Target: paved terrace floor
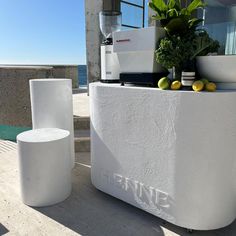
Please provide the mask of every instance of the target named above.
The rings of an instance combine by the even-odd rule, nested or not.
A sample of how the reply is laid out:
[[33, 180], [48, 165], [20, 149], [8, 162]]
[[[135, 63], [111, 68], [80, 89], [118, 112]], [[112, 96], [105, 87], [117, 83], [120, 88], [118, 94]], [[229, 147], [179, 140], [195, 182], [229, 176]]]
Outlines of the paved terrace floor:
[[73, 92], [73, 110], [74, 116], [79, 117], [89, 117], [89, 97], [87, 93], [87, 89], [74, 89]]
[[[90, 153], [78, 153], [76, 157], [76, 165], [73, 171], [73, 190], [71, 195], [68, 199], [61, 203], [50, 207], [38, 208], [29, 207], [23, 204], [19, 196], [19, 186], [16, 144], [11, 142], [4, 141], [0, 141], [0, 235], [12, 236], [31, 235], [29, 236], [48, 235], [52, 236], [77, 235], [100, 236], [171, 236], [180, 235], [182, 236], [189, 235], [185, 230], [168, 223], [164, 224], [162, 220], [97, 190], [92, 185], [90, 179]], [[236, 236], [236, 220], [233, 224], [223, 229], [212, 231], [194, 231], [193, 236]]]

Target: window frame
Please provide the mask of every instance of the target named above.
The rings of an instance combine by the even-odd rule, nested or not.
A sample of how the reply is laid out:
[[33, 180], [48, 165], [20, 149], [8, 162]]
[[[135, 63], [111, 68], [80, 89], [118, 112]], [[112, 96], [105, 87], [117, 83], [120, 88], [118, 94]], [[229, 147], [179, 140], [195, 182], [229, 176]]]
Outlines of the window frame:
[[125, 0], [121, 0], [120, 3], [121, 5], [121, 3], [134, 7], [141, 9], [142, 9], [142, 27], [135, 26], [131, 25], [125, 24], [122, 23], [122, 26], [129, 28], [137, 29], [142, 28], [146, 27], [145, 26], [145, 0], [142, 0], [143, 4], [141, 5], [133, 3], [130, 2]]

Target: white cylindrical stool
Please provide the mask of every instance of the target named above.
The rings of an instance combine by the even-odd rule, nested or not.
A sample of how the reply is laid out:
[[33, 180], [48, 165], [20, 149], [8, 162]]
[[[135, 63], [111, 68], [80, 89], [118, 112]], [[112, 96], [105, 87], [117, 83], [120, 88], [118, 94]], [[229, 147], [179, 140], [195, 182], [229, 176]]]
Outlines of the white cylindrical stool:
[[19, 166], [21, 189], [21, 194], [23, 202], [27, 205], [38, 207], [53, 205], [66, 199], [71, 194], [71, 169], [70, 148], [70, 135], [69, 131], [55, 128], [47, 128], [43, 129], [37, 129], [24, 132], [18, 135], [17, 139], [19, 162]]
[[72, 167], [74, 167], [75, 156], [74, 147], [74, 136], [73, 113], [72, 90], [72, 83], [71, 79], [36, 79], [30, 80], [30, 95], [31, 99], [32, 121], [33, 129], [46, 128], [58, 128], [70, 131], [71, 145], [71, 151]]

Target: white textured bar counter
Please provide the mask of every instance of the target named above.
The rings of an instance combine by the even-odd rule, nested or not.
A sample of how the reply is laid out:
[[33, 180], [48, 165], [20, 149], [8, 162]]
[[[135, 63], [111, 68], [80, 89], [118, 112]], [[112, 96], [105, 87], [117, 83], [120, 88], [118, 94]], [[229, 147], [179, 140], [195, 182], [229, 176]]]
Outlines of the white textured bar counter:
[[113, 84], [91, 83], [90, 87], [91, 121], [91, 162], [92, 168], [91, 172], [92, 182], [95, 187], [111, 195], [175, 224], [189, 229], [206, 230], [220, 228], [230, 224], [236, 217], [236, 91], [220, 91], [212, 93], [204, 92], [199, 93], [188, 91], [162, 91], [155, 88], [131, 87], [123, 87]]

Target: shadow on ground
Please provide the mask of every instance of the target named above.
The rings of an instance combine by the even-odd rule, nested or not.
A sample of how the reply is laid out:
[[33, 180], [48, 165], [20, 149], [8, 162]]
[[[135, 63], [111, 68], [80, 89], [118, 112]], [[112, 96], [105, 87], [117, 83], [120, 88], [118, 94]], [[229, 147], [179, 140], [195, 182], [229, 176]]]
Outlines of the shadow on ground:
[[[133, 235], [138, 236], [145, 235], [149, 236], [180, 235], [189, 235], [186, 230], [168, 223], [164, 223], [161, 219], [154, 216], [134, 207], [108, 195], [94, 188], [90, 179], [90, 164], [88, 158], [81, 158], [84, 160], [79, 160], [73, 172], [73, 191], [70, 197], [65, 201], [52, 207], [38, 208], [34, 208], [38, 211], [44, 214], [74, 231], [82, 235], [97, 236], [129, 236]], [[236, 236], [236, 221], [233, 224], [223, 229], [212, 231], [198, 231], [194, 232], [194, 236]]]
[[0, 223], [0, 236], [1, 236], [9, 232], [7, 228], [3, 225]]

